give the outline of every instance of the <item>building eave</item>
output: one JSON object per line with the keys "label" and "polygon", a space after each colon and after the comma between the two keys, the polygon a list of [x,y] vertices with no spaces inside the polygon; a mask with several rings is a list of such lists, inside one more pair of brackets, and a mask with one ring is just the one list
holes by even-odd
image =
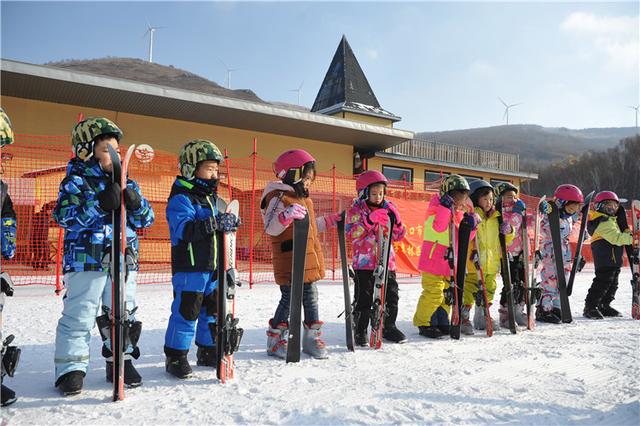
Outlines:
{"label": "building eave", "polygon": [[7,96],[116,111],[155,117],[180,120],[328,142],[353,146],[358,150],[372,151],[385,149],[413,138],[413,132],[349,120],[262,103],[248,101],[129,80],[115,78],[77,71],[2,59],[0,63],[2,85],[0,94]]}

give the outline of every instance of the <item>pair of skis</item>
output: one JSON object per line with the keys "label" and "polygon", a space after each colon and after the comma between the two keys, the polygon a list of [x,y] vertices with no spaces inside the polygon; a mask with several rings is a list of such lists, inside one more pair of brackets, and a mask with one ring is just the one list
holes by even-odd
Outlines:
{"label": "pair of skis", "polygon": [[[236,287],[240,285],[236,268],[236,231],[224,232],[220,230],[216,232],[218,282],[216,292],[217,306],[216,323],[210,324],[211,329],[215,336],[217,368],[217,377],[221,383],[226,383],[228,379],[233,379],[235,370],[234,353],[238,350],[243,333],[243,329],[238,327],[239,320],[235,315],[235,305]],[[218,212],[232,214],[239,219],[239,204],[238,200],[231,200],[228,205],[221,197],[216,198],[216,208]]]}
{"label": "pair of skis", "polygon": [[[640,321],[640,200],[632,200],[631,205],[632,227],[631,225],[632,237],[632,244],[625,247],[632,274],[631,282],[632,290],[632,304],[631,317]],[[617,222],[620,228],[623,231],[629,227],[626,215],[626,211],[622,205],[618,212]]]}
{"label": "pair of skis", "polygon": [[572,317],[569,299],[572,289],[576,274],[580,270],[581,258],[581,252],[584,240],[586,225],[590,208],[590,204],[595,192],[593,191],[584,198],[584,205],[581,210],[581,221],[580,232],[573,259],[572,267],[568,281],[565,276],[560,227],[560,215],[559,208],[555,201],[549,203],[550,211],[547,213],[552,241],[554,262],[556,267],[556,273],[561,309],[561,319],[563,323],[568,323],[572,322]]}
{"label": "pair of skis", "polygon": [[457,235],[456,233],[455,214],[455,207],[452,205],[449,227],[449,246],[446,256],[450,269],[449,287],[445,291],[445,301],[450,305],[452,310],[450,328],[450,337],[454,339],[460,339],[461,325],[461,314],[463,306],[462,299],[463,301],[464,284],[466,273],[467,258],[472,228],[464,222],[459,223]]}
{"label": "pair of skis", "polygon": [[112,237],[110,270],[112,285],[112,308],[110,313],[111,331],[111,348],[113,360],[112,366],[113,370],[113,390],[112,401],[124,400],[124,372],[125,330],[128,315],[125,304],[126,266],[125,260],[127,244],[126,234],[127,226],[127,217],[124,192],[127,188],[127,181],[128,169],[131,157],[135,149],[135,145],[130,145],[122,162],[119,155],[111,145],[107,145],[113,169],[111,175],[113,184],[119,184],[122,190],[120,207],[112,211]]}

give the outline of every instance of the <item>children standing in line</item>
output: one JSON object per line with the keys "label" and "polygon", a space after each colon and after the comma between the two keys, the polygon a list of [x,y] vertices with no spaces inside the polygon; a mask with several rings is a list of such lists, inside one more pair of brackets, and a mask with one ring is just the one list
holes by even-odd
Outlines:
{"label": "children standing in line", "polygon": [[304,150],[287,150],[274,161],[274,170],[279,181],[269,183],[263,191],[260,208],[264,223],[265,232],[270,236],[275,280],[280,287],[281,297],[273,318],[269,320],[267,351],[268,355],[285,359],[287,351],[288,319],[290,310],[293,243],[293,220],[303,218],[309,213],[309,231],[306,250],[303,297],[304,319],[303,351],[317,359],[328,359],[328,354],[321,336],[321,329],[323,322],[319,320],[317,281],[323,279],[325,271],[323,254],[317,234],[335,226],[341,215],[337,214],[316,218],[312,201],[309,195],[309,190],[316,176],[315,159]]}
{"label": "children standing in line", "polygon": [[187,379],[193,373],[187,357],[194,335],[197,348],[197,366],[216,367],[216,352],[212,324],[215,324],[217,276],[217,230],[227,232],[236,230],[240,222],[234,214],[217,211],[216,204],[219,167],[224,158],[217,146],[208,140],[196,139],[185,144],[180,151],[179,160],[180,174],[173,184],[166,209],[171,241],[172,279],[174,299],[171,306],[171,312],[165,336],[164,350],[166,358],[165,368],[168,373],[180,379]]}
{"label": "children standing in line", "polygon": [[[55,384],[65,396],[80,393],[88,366],[90,333],[102,305],[102,320],[108,321],[111,310],[112,295],[111,282],[108,269],[113,234],[111,230],[111,212],[120,207],[122,192],[119,183],[112,183],[113,164],[108,150],[109,145],[117,151],[123,133],[113,122],[105,118],[89,118],[78,123],[72,130],[72,142],[75,156],[67,165],[67,175],[61,183],[56,207],[53,213],[54,219],[65,229],[64,242],[64,282],[66,288],[63,311],[56,330],[55,367],[56,380]],[[135,320],[135,294],[138,265],[138,241],[135,229],[147,228],[154,222],[154,214],[149,203],[142,195],[138,183],[128,178],[124,197],[127,219],[127,255],[126,306],[129,320],[125,328],[131,343],[125,350],[125,384],[131,388],[142,385],[142,379],[131,362],[141,355],[137,345],[141,330],[141,322]],[[104,343],[102,353],[107,360],[106,373],[107,381],[112,381],[112,357],[109,333],[101,330]]]}
{"label": "children standing in line", "polygon": [[[0,233],[1,243],[1,254],[4,260],[12,259],[15,255],[16,247],[16,240],[17,228],[16,215],[11,198],[8,191],[8,186],[4,181],[0,180],[1,214],[1,229]],[[14,143],[14,136],[11,121],[2,108],[0,108],[0,148]],[[17,399],[14,391],[4,384],[5,368],[3,367],[0,374],[1,392],[1,404],[3,407],[14,403]],[[13,295],[13,290],[7,281],[5,284],[3,277],[2,287],[0,290],[0,342],[3,342],[2,313],[4,307],[5,297]],[[13,371],[7,374],[12,375]]]}
{"label": "children standing in line", "polygon": [[[371,311],[373,296],[374,271],[377,265],[378,255],[377,250],[378,244],[377,239],[379,227],[387,225],[389,213],[394,214],[395,220],[391,241],[400,241],[406,233],[406,228],[402,222],[399,212],[393,203],[385,199],[385,193],[388,182],[385,176],[377,171],[366,171],[359,176],[356,181],[356,189],[358,193],[358,197],[346,214],[346,234],[351,238],[353,254],[353,266],[355,273],[356,287],[354,316],[355,328],[355,343],[359,346],[368,346],[367,330],[371,316]],[[397,318],[399,297],[398,286],[396,279],[395,253],[391,246],[388,264],[387,286],[385,302],[386,312],[383,327],[383,338],[396,343],[403,343],[407,341],[406,336],[397,328],[395,323]]]}
{"label": "children standing in line", "polygon": [[[524,310],[525,274],[524,262],[530,261],[524,258],[523,244],[529,244],[528,238],[523,241],[522,232],[523,220],[527,220],[523,215],[526,210],[526,206],[522,200],[517,198],[518,192],[518,188],[507,182],[500,182],[495,187],[495,194],[497,195],[496,206],[503,219],[504,223],[510,224],[514,231],[511,241],[507,241],[507,248],[508,252],[511,257],[509,266],[514,298],[515,308],[515,319],[518,326],[527,326],[527,317]],[[499,311],[501,327],[508,327],[508,311],[506,297],[506,293],[503,286],[500,299],[500,307]]]}
{"label": "children standing in line", "polygon": [[475,214],[464,212],[470,187],[465,179],[458,175],[451,175],[444,178],[440,188],[439,197],[433,196],[427,209],[424,225],[424,238],[418,267],[422,272],[422,293],[419,299],[413,319],[413,323],[419,330],[420,335],[430,338],[438,338],[449,334],[450,325],[449,318],[450,307],[447,303],[444,292],[449,286],[450,267],[447,261],[447,251],[450,247],[449,230],[453,215],[453,221],[457,231],[459,225],[464,220],[474,231],[480,219]]}
{"label": "children standing in line", "polygon": [[623,250],[625,245],[631,245],[633,237],[629,228],[621,230],[617,222],[617,214],[620,206],[617,194],[611,191],[601,191],[594,198],[594,210],[590,212],[587,227],[591,240],[590,244],[593,256],[595,271],[595,277],[586,297],[583,315],[591,319],[602,319],[606,317],[617,317],[621,314],[609,304],[614,300],[618,285],[618,277],[623,261]]}
{"label": "children standing in line", "polygon": [[[558,273],[564,273],[566,277],[570,273],[572,255],[569,243],[569,237],[576,220],[576,214],[580,211],[584,198],[580,189],[574,185],[568,184],[562,184],[556,188],[552,200],[541,203],[540,210],[544,213],[540,225],[541,240],[540,247],[540,253],[542,257],[542,265],[540,274],[542,295],[536,310],[536,320],[556,324],[561,323],[561,316],[560,299],[558,287]],[[560,226],[561,248],[564,267],[564,271],[556,271],[553,246],[548,214],[550,210],[549,203],[555,203],[559,209],[560,217]]]}
{"label": "children standing in line", "polygon": [[[494,189],[489,183],[483,180],[476,180],[470,183],[470,198],[473,203],[475,212],[480,218],[475,237],[477,241],[479,259],[484,275],[484,280],[487,296],[488,309],[490,309],[497,286],[496,278],[501,266],[501,250],[499,234],[506,235],[509,242],[513,236],[513,230],[508,222],[503,222],[501,226],[498,220],[499,212],[495,210],[494,197]],[[463,307],[461,311],[461,333],[468,335],[474,334],[473,328],[480,330],[486,330],[486,319],[483,307],[476,305],[472,327],[470,320],[470,310],[476,300],[476,294],[479,290],[476,267],[469,256],[467,263],[467,273],[464,284]],[[492,325],[494,329],[500,328],[496,320]],[[469,252],[474,251],[474,246],[470,244]]]}

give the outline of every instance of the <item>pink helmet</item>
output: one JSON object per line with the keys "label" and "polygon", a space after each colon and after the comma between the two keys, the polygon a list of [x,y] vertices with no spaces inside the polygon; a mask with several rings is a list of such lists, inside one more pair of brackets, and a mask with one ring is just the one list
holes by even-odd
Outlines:
{"label": "pink helmet", "polygon": [[382,183],[386,185],[388,184],[388,180],[381,172],[373,170],[369,170],[359,175],[356,181],[356,189],[358,193],[365,189],[371,185],[377,183]]}
{"label": "pink helmet", "polygon": [[620,201],[616,193],[615,193],[611,191],[602,191],[595,195],[593,202],[595,203],[599,203],[604,201],[611,200],[615,201],[619,203]]}
{"label": "pink helmet", "polygon": [[284,180],[290,170],[294,170],[294,175],[292,180],[294,184],[298,182],[302,179],[302,170],[305,164],[310,163],[315,163],[315,159],[307,152],[303,150],[295,149],[297,150],[290,150],[283,153],[276,159],[273,165],[274,171],[278,178]]}
{"label": "pink helmet", "polygon": [[584,197],[581,191],[577,186],[569,184],[562,184],[557,187],[554,193],[554,198],[569,202],[577,202],[581,203],[584,202]]}

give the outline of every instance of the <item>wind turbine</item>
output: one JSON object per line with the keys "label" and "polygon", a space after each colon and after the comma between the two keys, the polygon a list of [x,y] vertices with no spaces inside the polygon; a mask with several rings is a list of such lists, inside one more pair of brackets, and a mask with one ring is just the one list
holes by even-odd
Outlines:
{"label": "wind turbine", "polygon": [[231,89],[231,73],[238,70],[238,69],[229,68],[225,62],[220,58],[219,59],[220,61],[223,65],[226,71],[226,80],[227,88],[230,89]]}
{"label": "wind turbine", "polygon": [[153,44],[154,34],[157,29],[166,28],[164,27],[155,27],[150,24],[148,20],[147,22],[147,26],[148,28],[143,37],[146,37],[148,33],[149,35],[149,43],[148,58],[148,62],[153,62]]}
{"label": "wind turbine", "polygon": [[303,92],[302,88],[304,84],[304,80],[303,80],[300,85],[297,89],[292,89],[288,91],[297,92],[297,104],[300,105],[301,96],[303,93]]}
{"label": "wind turbine", "polygon": [[499,97],[498,98],[505,108],[505,112],[503,116],[503,118],[506,118],[506,125],[509,125],[509,109],[516,106],[523,104],[521,103],[517,103],[508,105],[506,102]]}
{"label": "wind turbine", "polygon": [[640,103],[639,105],[633,106],[629,106],[629,108],[631,108],[635,110],[635,123],[636,135],[638,135],[638,114],[640,107]]}

